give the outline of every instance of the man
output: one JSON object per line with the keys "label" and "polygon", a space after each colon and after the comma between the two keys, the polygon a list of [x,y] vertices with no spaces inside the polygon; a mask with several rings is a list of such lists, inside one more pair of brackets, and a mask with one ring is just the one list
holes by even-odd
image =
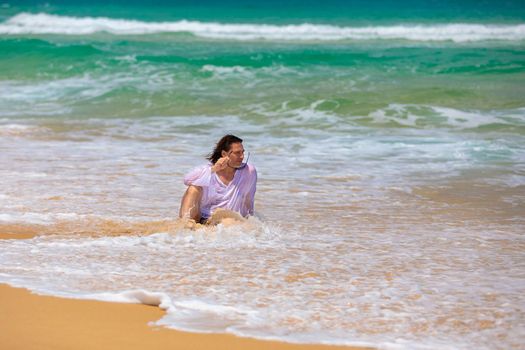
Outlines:
{"label": "man", "polygon": [[210,163],[198,167],[189,172],[184,178],[184,182],[188,187],[182,199],[179,215],[182,218],[193,220],[197,223],[219,223],[221,217],[237,218],[241,219],[254,214],[254,198],[256,189],[257,173],[254,165],[243,163],[244,155],[243,140],[233,135],[228,134],[221,138],[208,158]]}

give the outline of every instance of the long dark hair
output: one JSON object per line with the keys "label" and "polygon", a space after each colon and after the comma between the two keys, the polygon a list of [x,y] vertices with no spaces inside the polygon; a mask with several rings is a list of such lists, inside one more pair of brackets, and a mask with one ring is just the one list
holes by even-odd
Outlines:
{"label": "long dark hair", "polygon": [[228,152],[230,149],[232,144],[235,143],[242,143],[243,141],[242,139],[231,134],[226,134],[228,135],[223,136],[217,143],[215,147],[212,152],[208,155],[207,159],[213,164],[215,164],[222,156],[222,151],[224,151]]}

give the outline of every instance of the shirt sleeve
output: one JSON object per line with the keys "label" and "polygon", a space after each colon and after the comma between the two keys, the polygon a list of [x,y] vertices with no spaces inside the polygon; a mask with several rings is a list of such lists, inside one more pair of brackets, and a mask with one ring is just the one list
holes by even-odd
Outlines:
{"label": "shirt sleeve", "polygon": [[209,186],[211,178],[211,167],[208,163],[208,165],[203,165],[195,168],[185,175],[184,180],[184,184],[187,186],[193,185],[196,186],[205,187]]}

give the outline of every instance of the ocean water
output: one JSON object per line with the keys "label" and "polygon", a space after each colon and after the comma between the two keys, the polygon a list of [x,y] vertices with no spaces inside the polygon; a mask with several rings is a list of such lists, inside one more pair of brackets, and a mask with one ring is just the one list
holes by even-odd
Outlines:
{"label": "ocean water", "polygon": [[[525,6],[522,1],[401,2],[385,1],[201,1],[197,4],[190,1],[64,1],[5,1],[0,7],[0,233],[37,232],[37,238],[0,241],[0,282],[25,287],[41,294],[157,305],[168,312],[156,324],[189,331],[231,333],[243,336],[303,343],[367,345],[382,349],[522,349],[525,345],[525,86]],[[184,188],[182,176],[204,160],[215,142],[227,132],[241,136],[259,175],[255,216],[243,225],[189,231],[175,220]]]}

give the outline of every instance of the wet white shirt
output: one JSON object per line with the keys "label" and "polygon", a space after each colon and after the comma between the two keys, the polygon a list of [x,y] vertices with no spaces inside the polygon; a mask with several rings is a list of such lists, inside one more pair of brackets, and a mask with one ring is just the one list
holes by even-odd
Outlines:
{"label": "wet white shirt", "polygon": [[220,180],[217,174],[211,171],[212,163],[193,168],[184,178],[184,184],[198,186],[203,188],[203,193],[200,204],[201,216],[204,218],[209,218],[217,208],[228,209],[239,213],[244,217],[254,214],[254,198],[256,190],[257,174],[255,167],[250,164],[241,169],[237,169],[231,182],[227,186]]}

